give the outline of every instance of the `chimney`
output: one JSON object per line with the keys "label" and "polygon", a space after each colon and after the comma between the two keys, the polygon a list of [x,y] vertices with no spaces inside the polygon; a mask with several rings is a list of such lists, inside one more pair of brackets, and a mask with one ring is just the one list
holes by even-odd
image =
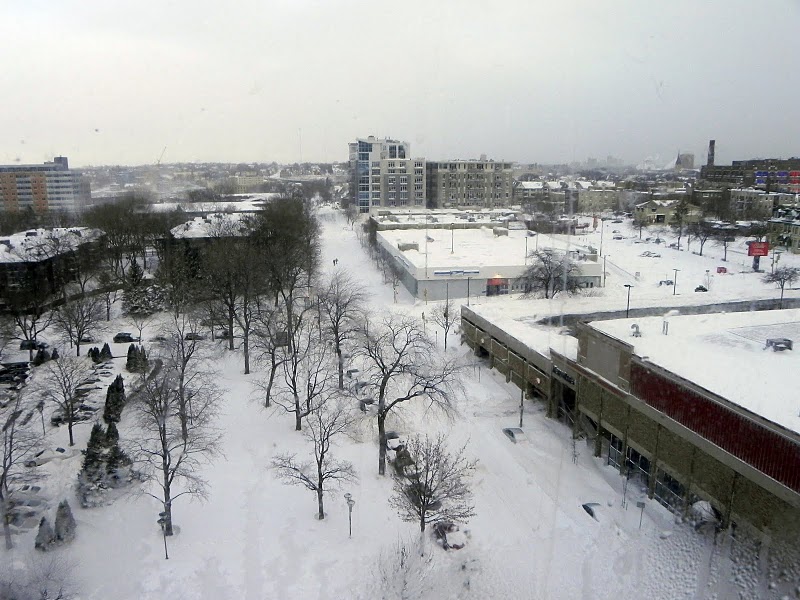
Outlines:
{"label": "chimney", "polygon": [[715,162],[715,140],[711,139],[713,140],[709,140],[707,166],[714,166]]}

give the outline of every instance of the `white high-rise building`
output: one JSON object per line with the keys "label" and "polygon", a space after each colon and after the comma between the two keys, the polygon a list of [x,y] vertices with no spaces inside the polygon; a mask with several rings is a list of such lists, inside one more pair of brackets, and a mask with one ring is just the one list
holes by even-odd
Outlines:
{"label": "white high-rise building", "polygon": [[410,146],[407,142],[389,139],[380,139],[370,136],[349,144],[349,155],[352,174],[351,189],[351,201],[358,206],[360,212],[365,213],[377,207],[424,207],[426,203],[426,185],[425,162],[423,158],[410,158]]}

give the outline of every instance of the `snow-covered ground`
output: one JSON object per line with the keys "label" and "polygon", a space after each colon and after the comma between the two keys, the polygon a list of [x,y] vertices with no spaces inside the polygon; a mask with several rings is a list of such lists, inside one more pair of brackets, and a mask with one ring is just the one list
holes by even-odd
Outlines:
{"label": "snow-covered ground", "polygon": [[[540,407],[526,400],[524,426],[528,440],[515,444],[503,435],[502,428],[519,425],[519,390],[476,362],[452,331],[448,353],[461,355],[475,365],[462,373],[466,395],[452,419],[413,407],[389,425],[403,433],[446,432],[454,447],[466,442],[469,455],[481,461],[473,482],[477,515],[463,528],[468,530],[467,547],[447,553],[429,542],[426,559],[406,559],[407,573],[399,565],[398,544],[417,550],[418,526],[400,521],[388,504],[392,479],[377,475],[377,441],[373,421],[364,421],[355,440],[342,442],[336,449],[337,457],[353,461],[360,481],[327,496],[325,521],[315,519],[316,497],[304,488],[283,486],[268,467],[277,452],[308,453],[307,442],[294,429],[292,415],[262,408],[252,386],[259,373],[243,376],[242,356],[208,340],[201,344],[219,371],[218,382],[224,389],[221,421],[223,454],[203,471],[212,492],[206,503],[177,500],[172,512],[179,533],[168,540],[170,560],[164,559],[164,541],[156,521],[162,505],[146,495],[129,495],[106,507],[80,509],[73,489],[81,458],[75,457],[36,467],[49,474],[41,484],[54,509],[60,498],[70,498],[78,525],[76,541],[57,551],[71,566],[82,599],[258,599],[501,598],[656,599],[733,597],[727,587],[732,567],[710,538],[695,532],[631,485],[623,493],[623,480],[582,442],[573,443],[568,429],[544,417]],[[324,268],[335,259],[370,289],[373,309],[406,311],[417,316],[426,308],[403,291],[394,305],[392,291],[366,257],[352,228],[336,210],[322,210]],[[14,560],[24,563],[33,549],[34,530],[15,538]],[[608,248],[614,258],[652,246],[623,242]],[[48,446],[66,445],[66,428],[48,428]],[[342,494],[348,491],[356,501],[352,516],[352,538],[348,537],[348,511]],[[124,344],[114,346],[114,371],[124,372]],[[136,331],[122,316],[109,327],[109,338],[117,331]],[[77,425],[77,448],[85,448],[90,426]],[[711,293],[738,279],[742,274],[715,278]],[[684,262],[661,249],[664,271]],[[125,439],[132,415],[127,410],[120,425],[121,441]],[[613,262],[608,282],[622,284]],[[699,274],[685,273],[686,286],[696,285]],[[581,507],[594,502],[595,519]],[[395,593],[404,580],[405,593]],[[143,338],[156,334],[153,326]]]}

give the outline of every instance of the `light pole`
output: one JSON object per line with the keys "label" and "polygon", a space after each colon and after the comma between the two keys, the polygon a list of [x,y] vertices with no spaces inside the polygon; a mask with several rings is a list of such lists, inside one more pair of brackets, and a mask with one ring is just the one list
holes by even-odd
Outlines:
{"label": "light pole", "polygon": [[525,251],[524,264],[527,265],[528,249],[528,236],[526,232],[525,241]]}
{"label": "light pole", "polygon": [[604,228],[604,223],[605,219],[601,217],[601,237],[600,244],[599,253],[602,257],[603,238]]}
{"label": "light pole", "polygon": [[603,256],[603,272],[602,287],[606,287],[606,260],[608,256]]}
{"label": "light pole", "polygon": [[348,507],[349,527],[349,537],[352,538],[352,514],[353,506],[355,505],[355,501],[352,497],[350,492],[344,494],[345,499]]}
{"label": "light pole", "polygon": [[165,511],[159,513],[159,517],[158,522],[161,527],[164,541],[165,555],[165,559],[169,559],[168,552],[166,534],[166,526],[167,512]]}
{"label": "light pole", "polygon": [[674,273],[673,286],[673,295],[676,295],[676,291],[677,273],[681,270],[679,269],[673,269]]}
{"label": "light pole", "polygon": [[467,306],[471,305],[470,304],[470,277],[467,277]]}
{"label": "light pole", "polygon": [[631,288],[635,286],[628,284],[623,284],[625,285],[623,286],[627,288],[627,299],[626,314],[626,318],[628,318],[629,314],[630,302],[630,298]]}

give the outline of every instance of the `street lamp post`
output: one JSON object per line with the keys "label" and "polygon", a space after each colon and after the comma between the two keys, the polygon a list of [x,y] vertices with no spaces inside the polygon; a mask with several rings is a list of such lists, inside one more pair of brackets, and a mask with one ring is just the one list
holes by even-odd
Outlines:
{"label": "street lamp post", "polygon": [[628,284],[623,284],[625,285],[623,286],[627,288],[627,297],[626,314],[626,318],[628,318],[629,314],[630,302],[630,298],[631,288],[635,286]]}
{"label": "street lamp post", "polygon": [[470,304],[470,277],[467,277],[467,306],[471,305]]}
{"label": "street lamp post", "polygon": [[601,237],[600,244],[599,253],[602,257],[603,238],[604,228],[604,218],[601,217]]}
{"label": "street lamp post", "polygon": [[352,497],[350,492],[344,494],[345,499],[348,507],[349,529],[349,537],[352,537],[352,514],[353,506],[355,505],[355,501]]}
{"label": "street lamp post", "polygon": [[608,257],[608,255],[604,256],[603,257],[603,270],[602,287],[606,287],[606,260]]}
{"label": "street lamp post", "polygon": [[681,270],[679,269],[673,269],[674,273],[673,286],[673,295],[676,295],[677,271],[678,272]]}
{"label": "street lamp post", "polygon": [[525,251],[524,264],[527,265],[528,249],[528,236],[526,232],[525,241]]}
{"label": "street lamp post", "polygon": [[168,552],[166,534],[166,523],[167,515],[166,511],[159,513],[159,517],[158,522],[161,527],[163,536],[165,552],[165,559],[169,559]]}

